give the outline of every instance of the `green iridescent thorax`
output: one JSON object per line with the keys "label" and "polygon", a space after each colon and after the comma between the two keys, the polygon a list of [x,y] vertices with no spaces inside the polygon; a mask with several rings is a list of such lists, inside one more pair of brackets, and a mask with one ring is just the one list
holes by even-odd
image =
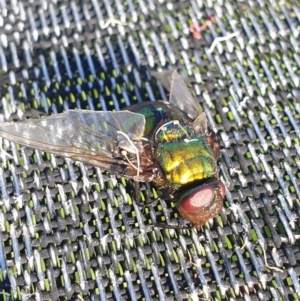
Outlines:
{"label": "green iridescent thorax", "polygon": [[155,156],[164,171],[166,179],[170,187],[174,190],[178,190],[182,185],[196,181],[200,181],[213,176],[216,171],[216,163],[213,152],[205,137],[195,134],[191,126],[183,122],[175,121],[167,123],[159,128],[156,134],[156,138],[157,146]]}
{"label": "green iridescent thorax", "polygon": [[146,124],[145,126],[144,137],[148,138],[153,144],[153,156],[159,164],[165,176],[165,187],[169,187],[175,191],[179,189],[183,185],[197,180],[200,181],[215,175],[216,169],[216,163],[213,152],[206,138],[201,135],[196,133],[192,127],[192,121],[181,111],[165,102],[152,102],[132,106],[130,110],[141,114],[145,116]]}
{"label": "green iridescent thorax", "polygon": [[173,120],[183,120],[185,117],[182,112],[177,109],[173,107],[171,108],[168,103],[161,101],[157,102],[151,102],[135,105],[129,108],[129,110],[140,114],[144,115],[146,121],[145,128],[144,137],[151,139],[155,133],[157,129],[162,122],[164,123]]}

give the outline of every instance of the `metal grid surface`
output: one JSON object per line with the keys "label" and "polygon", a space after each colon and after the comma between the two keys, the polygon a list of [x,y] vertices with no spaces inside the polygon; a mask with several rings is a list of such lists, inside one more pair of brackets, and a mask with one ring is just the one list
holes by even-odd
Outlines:
{"label": "metal grid surface", "polygon": [[[222,147],[222,157],[219,164],[221,177],[228,188],[221,215],[201,229],[178,230],[153,228],[155,222],[184,223],[174,208],[174,204],[160,199],[145,208],[136,206],[130,181],[110,174],[100,169],[27,148],[2,140],[0,178],[1,205],[0,214],[0,300],[284,300],[300,300],[300,290],[300,231],[299,227],[300,205],[300,92],[299,88],[300,62],[299,46],[300,2],[276,1],[166,1],[162,0],[92,1],[4,1],[0,3],[0,53],[1,121],[15,120],[59,113],[72,108],[99,110],[117,110],[138,102],[166,99],[166,94],[150,74],[158,70],[177,69],[197,97],[213,128],[219,135]],[[156,189],[150,184],[140,183],[145,200],[156,199]]]}

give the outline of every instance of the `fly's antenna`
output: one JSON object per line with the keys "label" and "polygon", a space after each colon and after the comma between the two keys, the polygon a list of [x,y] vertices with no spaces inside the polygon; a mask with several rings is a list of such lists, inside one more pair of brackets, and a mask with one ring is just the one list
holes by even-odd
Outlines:
{"label": "fly's antenna", "polygon": [[[125,157],[128,161],[130,165],[136,169],[137,169],[137,177],[139,177],[140,167],[140,161],[139,154],[138,150],[132,141],[129,137],[128,135],[123,132],[119,131],[117,131],[117,133],[123,135],[133,148],[135,152],[137,161],[137,167],[133,166],[129,159],[128,159],[126,155],[126,150],[125,152]],[[123,154],[124,156],[124,153],[122,153]]]}

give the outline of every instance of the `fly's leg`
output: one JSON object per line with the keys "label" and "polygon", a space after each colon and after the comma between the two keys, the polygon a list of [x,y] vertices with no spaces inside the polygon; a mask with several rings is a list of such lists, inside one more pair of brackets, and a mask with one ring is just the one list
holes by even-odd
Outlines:
{"label": "fly's leg", "polygon": [[143,205],[141,201],[140,190],[140,186],[139,182],[135,181],[133,183],[133,187],[134,191],[133,191],[137,205],[141,207],[145,206],[144,205],[144,203]]}
{"label": "fly's leg", "polygon": [[215,160],[218,160],[220,157],[220,145],[218,139],[214,133],[213,132],[209,135],[208,140],[210,145],[214,153]]}

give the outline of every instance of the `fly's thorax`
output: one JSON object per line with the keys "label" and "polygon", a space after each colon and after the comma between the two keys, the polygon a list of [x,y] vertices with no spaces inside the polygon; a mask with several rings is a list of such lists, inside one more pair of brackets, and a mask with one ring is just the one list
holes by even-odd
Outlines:
{"label": "fly's thorax", "polygon": [[162,101],[156,102],[147,102],[135,105],[128,108],[126,108],[130,111],[138,113],[144,116],[146,122],[145,126],[144,137],[151,139],[156,135],[158,129],[162,123],[167,123],[172,120],[183,120],[187,118],[185,112],[180,111],[177,107],[171,106],[168,102]]}
{"label": "fly's thorax", "polygon": [[145,126],[144,137],[152,138],[153,135],[157,127],[161,122],[163,120],[167,119],[167,113],[169,105],[168,103],[164,102],[147,102],[149,103],[144,103],[129,107],[129,110],[140,114],[144,116],[146,122]]}
{"label": "fly's thorax", "polygon": [[156,133],[155,142],[156,140],[157,146],[155,156],[165,174],[165,177],[168,184],[173,190],[178,190],[183,185],[196,181],[200,181],[215,176],[217,167],[214,154],[207,140],[207,138],[195,133],[190,125],[175,120],[167,123],[160,127]]}

